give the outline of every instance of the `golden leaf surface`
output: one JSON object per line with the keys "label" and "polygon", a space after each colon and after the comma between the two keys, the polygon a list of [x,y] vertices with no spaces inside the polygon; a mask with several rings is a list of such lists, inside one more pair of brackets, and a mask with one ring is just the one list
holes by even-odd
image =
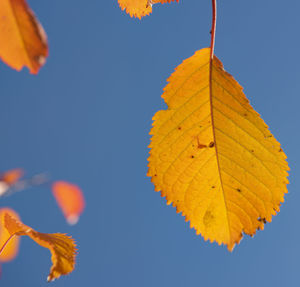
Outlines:
{"label": "golden leaf surface", "polygon": [[29,67],[30,72],[34,74],[38,73],[39,68],[43,65],[48,54],[47,37],[42,27],[27,4],[25,0],[0,0],[0,43],[1,41],[0,50],[0,58],[11,67],[17,70],[21,70],[25,66]]}
{"label": "golden leaf surface", "polygon": [[[127,13],[132,17],[136,17],[140,19],[145,16],[149,15],[152,11],[152,5],[158,3],[164,4],[165,3],[169,3],[175,0],[118,0],[119,5],[122,10],[126,10],[126,14]],[[176,0],[178,2],[180,0]]]}
{"label": "golden leaf surface", "polygon": [[254,235],[257,229],[263,229],[266,221],[271,222],[272,215],[276,215],[286,192],[288,165],[286,161],[286,157],[279,144],[269,131],[267,126],[250,105],[243,92],[242,88],[231,75],[224,71],[222,63],[215,57],[210,61],[210,47],[196,52],[193,56],[187,59],[178,67],[168,80],[168,84],[165,88],[162,96],[168,105],[168,109],[157,112],[154,117],[153,127],[150,133],[152,137],[150,147],[149,167],[148,174],[152,179],[156,191],[161,191],[161,195],[166,198],[168,204],[172,204],[190,223],[191,228],[195,228],[197,233],[202,235],[205,240],[215,241],[219,244],[226,244],[230,251],[239,243],[244,233],[250,235]]}
{"label": "golden leaf surface", "polygon": [[5,244],[6,244],[5,248],[3,250],[0,254],[0,263],[12,261],[17,256],[19,248],[19,237],[13,237],[13,238],[9,240],[10,236],[9,232],[8,232],[4,226],[4,215],[8,213],[9,214],[19,220],[19,215],[13,210],[7,207],[3,207],[5,208],[0,208],[0,248]]}
{"label": "golden leaf surface", "polygon": [[52,281],[62,275],[65,275],[73,271],[75,265],[76,247],[74,240],[70,237],[64,234],[57,233],[51,234],[37,232],[30,227],[26,225],[19,221],[8,213],[4,214],[4,226],[8,232],[12,236],[23,236],[27,235],[38,244],[41,246],[49,249],[51,253],[52,266],[50,270],[50,273],[47,279],[48,281]]}

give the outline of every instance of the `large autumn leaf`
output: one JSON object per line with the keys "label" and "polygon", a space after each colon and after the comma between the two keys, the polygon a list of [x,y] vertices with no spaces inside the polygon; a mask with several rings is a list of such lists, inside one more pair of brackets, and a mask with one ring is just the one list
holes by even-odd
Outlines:
{"label": "large autumn leaf", "polygon": [[[132,17],[136,17],[140,19],[145,16],[150,14],[152,11],[152,5],[158,3],[169,3],[175,0],[118,0],[121,9],[123,10],[125,9],[128,14]],[[180,0],[176,0],[178,2]]]}
{"label": "large autumn leaf", "polygon": [[185,216],[191,227],[196,229],[197,234],[202,234],[205,239],[227,245],[231,251],[235,244],[240,242],[243,233],[254,235],[257,229],[263,229],[266,221],[270,222],[272,216],[277,212],[286,192],[287,176],[288,167],[285,156],[279,144],[269,131],[267,126],[257,113],[253,109],[243,93],[242,88],[231,75],[224,71],[222,63],[215,57],[210,61],[210,49],[206,48],[196,52],[193,56],[182,63],[171,76],[162,96],[168,105],[168,109],[155,113],[153,127],[151,131],[152,136],[148,176],[152,177],[156,191],[161,191],[161,195],[166,197],[168,204],[172,204]]}
{"label": "large autumn leaf", "polygon": [[25,0],[0,0],[0,57],[8,65],[17,70],[21,70],[23,66],[27,66],[32,74],[36,74],[41,66],[45,63],[45,60],[48,55],[48,50],[46,34],[32,11],[28,6]]}
{"label": "large autumn leaf", "polygon": [[37,232],[30,227],[25,225],[16,218],[9,213],[5,213],[3,217],[3,225],[9,234],[12,239],[16,236],[28,236],[37,243],[41,246],[49,249],[52,255],[51,259],[52,261],[52,266],[47,280],[50,281],[60,277],[61,275],[65,275],[73,271],[75,264],[76,249],[74,241],[72,238],[64,234],[57,233],[51,234]]}

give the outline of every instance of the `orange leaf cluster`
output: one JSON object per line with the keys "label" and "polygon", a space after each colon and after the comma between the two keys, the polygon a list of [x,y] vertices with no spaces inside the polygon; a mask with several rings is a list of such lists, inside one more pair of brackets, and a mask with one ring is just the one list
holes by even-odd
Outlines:
{"label": "orange leaf cluster", "polygon": [[170,78],[162,96],[168,105],[168,109],[156,113],[153,119],[152,137],[150,147],[149,168],[148,175],[152,178],[156,191],[161,191],[161,195],[166,197],[168,204],[172,204],[185,216],[191,227],[196,229],[197,234],[202,234],[205,239],[227,245],[229,250],[233,249],[234,245],[240,242],[243,233],[251,235],[255,234],[257,229],[264,229],[264,223],[271,221],[272,215],[276,215],[287,191],[286,187],[288,172],[288,167],[285,156],[279,144],[270,132],[267,126],[250,105],[243,92],[241,87],[230,74],[224,71],[222,63],[216,58],[210,59],[210,48],[201,50],[178,66]]}
{"label": "orange leaf cluster", "polygon": [[42,27],[36,18],[34,14],[27,4],[25,0],[1,0],[0,3],[0,58],[11,67],[19,71],[25,66],[29,67],[30,72],[34,74],[38,73],[39,69],[45,62],[45,60],[48,55],[47,37]]}

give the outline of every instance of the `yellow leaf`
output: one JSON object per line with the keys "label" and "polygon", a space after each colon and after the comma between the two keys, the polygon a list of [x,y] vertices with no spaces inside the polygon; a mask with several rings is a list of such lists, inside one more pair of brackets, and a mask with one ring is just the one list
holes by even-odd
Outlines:
{"label": "yellow leaf", "polygon": [[[123,10],[125,9],[128,14],[132,17],[136,17],[140,19],[145,16],[150,14],[152,11],[152,5],[158,3],[169,3],[175,0],[118,0],[120,8]],[[178,2],[180,0],[176,0]]]}
{"label": "yellow leaf", "polygon": [[0,263],[12,261],[17,256],[19,248],[19,238],[15,237],[10,240],[9,241],[10,236],[9,232],[4,227],[4,215],[8,213],[9,214],[19,220],[19,217],[17,213],[13,210],[9,208],[5,207],[0,209],[0,247],[6,244],[5,248],[0,254]]}
{"label": "yellow leaf", "polygon": [[286,187],[288,172],[288,167],[285,156],[279,144],[269,131],[267,126],[250,105],[243,92],[241,87],[230,74],[224,71],[222,63],[215,57],[210,61],[210,47],[196,52],[193,56],[183,62],[171,76],[162,96],[168,105],[168,109],[156,113],[153,119],[152,137],[150,147],[149,167],[148,176],[152,177],[156,192],[161,190],[161,195],[166,197],[167,203],[175,206],[190,223],[191,227],[196,229],[197,234],[202,234],[205,240],[215,241],[221,244],[226,244],[229,250],[233,249],[234,245],[240,242],[243,233],[250,235],[255,234],[257,229],[263,229],[266,221],[270,222],[272,215],[276,215],[287,191]]}
{"label": "yellow leaf", "polygon": [[50,270],[50,273],[47,279],[49,281],[53,280],[60,277],[61,275],[65,275],[73,271],[75,263],[76,249],[74,241],[72,238],[64,234],[56,233],[52,234],[42,233],[38,232],[27,226],[18,220],[8,213],[5,213],[4,218],[4,226],[8,232],[12,237],[17,236],[23,236],[27,235],[33,240],[41,246],[49,249],[52,255],[51,259],[53,264]]}
{"label": "yellow leaf", "polygon": [[42,27],[27,4],[25,0],[0,0],[0,43],[1,41],[0,50],[0,57],[8,65],[17,70],[21,70],[23,66],[27,66],[32,74],[36,74],[41,66],[45,63],[45,60],[48,55],[47,37]]}

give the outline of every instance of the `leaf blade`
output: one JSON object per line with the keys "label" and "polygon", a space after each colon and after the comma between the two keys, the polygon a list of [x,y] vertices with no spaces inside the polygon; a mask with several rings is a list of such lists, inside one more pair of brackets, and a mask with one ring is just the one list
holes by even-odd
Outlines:
{"label": "leaf blade", "polygon": [[10,214],[19,220],[19,216],[15,211],[10,208],[5,207],[0,209],[0,247],[2,246],[9,240],[5,248],[0,254],[0,263],[7,262],[14,260],[18,253],[19,247],[19,238],[15,236],[14,238],[8,239],[10,238],[10,234],[9,233],[4,226],[4,216],[6,213]]}
{"label": "leaf blade", "polygon": [[[242,91],[241,87],[223,68],[222,64],[216,57],[210,62],[210,48],[199,50],[193,56],[182,63],[171,76],[162,96],[168,105],[168,110],[156,113],[153,119],[152,137],[150,146],[149,169],[148,174],[152,179],[156,191],[161,191],[162,196],[166,196],[167,203],[172,203],[198,233],[202,234],[205,240],[209,239],[220,244],[227,244],[229,250],[233,249],[234,245],[240,241],[243,232],[250,235],[254,235],[257,229],[263,229],[264,221],[271,221],[271,217],[276,214],[286,192],[287,176],[288,167],[280,145],[271,134],[263,121],[250,105]],[[276,171],[276,175],[270,174],[270,170]],[[238,126],[242,124],[244,128]]]}
{"label": "leaf blade", "polygon": [[52,192],[58,205],[62,211],[67,221],[70,225],[75,225],[78,221],[80,216],[84,210],[85,206],[85,201],[84,196],[80,188],[76,185],[63,181],[57,181],[52,184]]}
{"label": "leaf blade", "polygon": [[75,259],[77,251],[75,242],[71,237],[64,234],[58,233],[50,234],[37,232],[35,230],[19,221],[9,213],[4,213],[4,226],[10,235],[23,236],[28,236],[38,244],[41,246],[49,249],[51,253],[52,264],[49,275],[47,278],[47,281],[52,281],[58,278],[62,275],[66,275],[73,271],[75,264]]}
{"label": "leaf blade", "polygon": [[36,18],[34,14],[27,4],[25,0],[2,0],[0,3],[0,16],[1,20],[0,27],[0,37],[1,41],[0,52],[0,58],[9,66],[19,71],[26,65],[32,74],[37,74],[41,66],[43,65],[48,54],[47,38],[43,28]]}
{"label": "leaf blade", "polygon": [[140,19],[143,17],[148,15],[152,13],[152,6],[153,4],[162,3],[160,4],[169,3],[175,1],[179,2],[179,0],[118,0],[119,5],[121,9],[126,11],[131,17],[135,17]]}

